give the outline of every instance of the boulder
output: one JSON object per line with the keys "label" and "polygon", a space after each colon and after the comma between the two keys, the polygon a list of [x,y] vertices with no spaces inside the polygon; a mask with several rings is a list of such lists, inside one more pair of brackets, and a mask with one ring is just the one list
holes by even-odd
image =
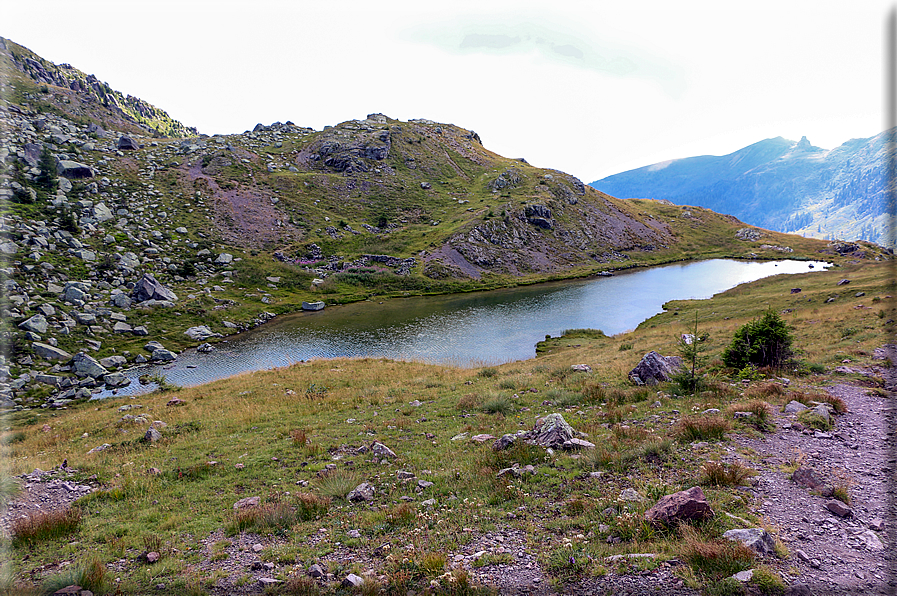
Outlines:
{"label": "boulder", "polygon": [[117,372],[104,375],[103,380],[105,384],[111,387],[120,387],[130,385],[131,381],[121,372]]}
{"label": "boulder", "polygon": [[799,468],[791,476],[792,481],[811,490],[819,491],[824,496],[831,496],[833,490],[826,485],[824,481],[816,475],[815,471],[805,468]]}
{"label": "boulder", "polygon": [[795,400],[792,400],[785,406],[784,411],[787,414],[796,414],[804,410],[809,409],[803,404]]}
{"label": "boulder", "polygon": [[111,210],[103,203],[99,203],[93,206],[92,213],[94,218],[99,222],[104,222],[112,219],[115,217]]}
{"label": "boulder", "polygon": [[123,366],[128,363],[125,357],[120,355],[113,355],[99,360],[100,365],[106,368],[115,368]]}
{"label": "boulder", "polygon": [[369,502],[374,500],[374,487],[368,483],[362,483],[347,494],[347,499],[352,502]]}
{"label": "boulder", "polygon": [[72,358],[72,369],[75,374],[80,377],[86,377],[99,378],[105,376],[109,371],[104,368],[99,362],[84,352],[80,352]]}
{"label": "boulder", "polygon": [[829,511],[840,517],[845,518],[852,516],[852,509],[839,500],[832,500],[827,502],[825,506]]}
{"label": "boulder", "polygon": [[119,293],[112,296],[110,301],[112,305],[118,308],[123,309],[127,309],[131,307],[132,301],[128,295],[124,293]]}
{"label": "boulder", "polygon": [[260,497],[256,496],[242,498],[233,504],[233,509],[237,511],[245,509],[258,508],[260,505]]}
{"label": "boulder", "polygon": [[168,301],[177,301],[178,297],[169,289],[165,287],[155,279],[153,275],[149,273],[145,273],[139,282],[135,286],[132,296],[135,301],[139,303],[149,300]]}
{"label": "boulder", "polygon": [[715,514],[710,507],[700,487],[692,487],[692,488],[662,497],[658,502],[645,513],[645,519],[649,522],[656,525],[672,525],[681,521],[706,519],[711,517]]}
{"label": "boulder", "polygon": [[143,438],[143,442],[151,443],[159,441],[163,437],[160,431],[153,427],[150,427],[146,432]]}
{"label": "boulder", "polygon": [[681,358],[674,356],[665,357],[655,351],[648,352],[629,374],[629,379],[639,385],[655,385],[661,382],[666,382],[671,380],[672,376],[681,368],[682,364]]}
{"label": "boulder", "polygon": [[573,439],[574,431],[572,427],[566,422],[561,414],[557,413],[553,413],[545,416],[537,420],[532,430],[526,433],[523,437],[526,442],[532,444],[544,447],[557,449],[562,447],[564,443]]}
{"label": "boulder", "polygon": [[63,300],[74,303],[76,301],[85,301],[90,298],[89,292],[90,288],[88,285],[82,282],[67,282],[63,290]]}
{"label": "boulder", "polygon": [[379,457],[390,459],[394,459],[398,456],[389,448],[379,442],[375,442],[371,447],[371,452]]}
{"label": "boulder", "polygon": [[82,179],[94,177],[94,172],[90,166],[78,162],[67,160],[60,160],[57,164],[57,174],[65,178],[72,179]]}
{"label": "boulder", "polygon": [[176,359],[176,354],[164,348],[158,348],[152,352],[151,361],[171,361]]}
{"label": "boulder", "polygon": [[214,262],[216,264],[228,264],[232,263],[233,259],[232,255],[228,253],[220,253]]}
{"label": "boulder", "polygon": [[192,340],[197,341],[202,341],[212,337],[222,337],[221,334],[211,331],[206,325],[188,328],[184,333],[186,335]]}
{"label": "boulder", "polygon": [[135,140],[128,136],[123,135],[119,139],[116,147],[120,150],[136,150],[140,148],[139,144]]}
{"label": "boulder", "polygon": [[761,528],[749,528],[745,529],[735,529],[727,531],[723,534],[723,537],[730,540],[740,542],[760,554],[769,554],[775,552],[775,543],[773,537],[765,530]]}
{"label": "boulder", "polygon": [[353,573],[351,573],[343,580],[342,585],[343,587],[356,588],[361,588],[364,584],[364,578]]}
{"label": "boulder", "polygon": [[19,328],[28,331],[39,334],[45,334],[48,328],[48,324],[46,319],[43,315],[37,314],[19,324]]}

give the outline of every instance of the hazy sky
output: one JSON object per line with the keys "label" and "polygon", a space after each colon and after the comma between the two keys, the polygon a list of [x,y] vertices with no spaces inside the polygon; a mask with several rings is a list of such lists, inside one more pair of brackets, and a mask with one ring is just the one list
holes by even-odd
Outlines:
{"label": "hazy sky", "polygon": [[426,118],[475,130],[487,148],[509,157],[524,157],[533,165],[564,170],[588,182],[611,174],[671,158],[707,154],[722,155],[765,138],[780,136],[798,141],[805,134],[814,145],[830,149],[851,138],[874,136],[886,128],[884,85],[886,20],[894,3],[875,0],[755,1],[739,3],[713,1],[457,0],[304,1],[30,0],[0,6],[0,33],[56,63],[67,62],[123,92],[143,98],[206,134],[243,132],[260,122],[288,121],[316,128],[380,112],[397,119]]}

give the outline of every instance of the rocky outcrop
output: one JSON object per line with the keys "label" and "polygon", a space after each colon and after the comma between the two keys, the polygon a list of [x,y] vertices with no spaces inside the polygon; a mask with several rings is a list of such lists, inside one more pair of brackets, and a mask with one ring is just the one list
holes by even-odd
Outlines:
{"label": "rocky outcrop", "polygon": [[667,357],[661,355],[655,351],[651,351],[645,355],[637,365],[630,371],[628,376],[630,380],[638,385],[656,385],[657,383],[670,381],[673,375],[681,369],[682,363],[681,358],[673,356]]}

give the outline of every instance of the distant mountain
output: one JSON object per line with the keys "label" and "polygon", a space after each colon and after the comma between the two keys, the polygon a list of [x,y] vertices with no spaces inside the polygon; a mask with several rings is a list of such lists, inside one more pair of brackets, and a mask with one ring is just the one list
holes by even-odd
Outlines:
{"label": "distant mountain", "polygon": [[868,240],[883,245],[894,246],[893,197],[888,191],[886,159],[894,160],[894,151],[887,152],[888,131],[867,139],[853,139],[832,150],[815,147],[804,136],[798,143],[779,137],[761,141],[724,156],[702,156],[666,161],[607,177],[591,183],[592,187],[616,197],[665,199],[674,203],[707,207],[718,212],[731,214],[748,223],[769,229],[825,239]]}

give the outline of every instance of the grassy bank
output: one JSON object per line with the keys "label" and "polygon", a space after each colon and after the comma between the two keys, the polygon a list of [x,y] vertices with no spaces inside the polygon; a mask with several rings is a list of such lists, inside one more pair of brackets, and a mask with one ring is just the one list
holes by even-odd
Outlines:
{"label": "grassy bank", "polygon": [[[370,359],[319,361],[240,376],[189,389],[82,404],[66,411],[29,410],[8,415],[2,439],[6,477],[66,464],[78,471],[65,478],[96,483],[99,489],[74,503],[77,515],[44,536],[6,540],[11,568],[7,582],[27,591],[81,569],[94,570],[100,593],[205,593],[222,584],[249,588],[258,572],[227,564],[249,554],[274,566],[266,575],[284,582],[267,591],[289,593],[339,592],[338,582],[349,573],[370,573],[367,590],[404,594],[410,589],[459,594],[464,581],[453,556],[488,533],[511,529],[525,534],[545,573],[559,585],[607,573],[635,573],[674,558],[686,563],[675,570],[687,584],[714,591],[725,576],[752,565],[751,556],[715,542],[725,530],[743,526],[722,512],[759,524],[748,496],[731,482],[749,482],[750,471],[708,471],[703,462],[720,459],[731,444],[719,435],[764,432],[758,416],[695,428],[691,415],[716,407],[722,412],[779,407],[791,399],[821,399],[820,387],[835,377],[834,367],[870,365],[874,349],[889,341],[894,329],[893,270],[889,263],[866,262],[805,275],[772,277],[739,287],[703,301],[676,301],[631,333],[610,337],[586,329],[540,343],[539,358],[477,370]],[[704,391],[692,396],[667,385],[647,389],[631,386],[625,375],[650,349],[674,355],[678,336],[691,330],[697,311],[700,333],[710,333],[711,348]],[[775,371],[726,369],[718,359],[738,325],[773,309],[793,328],[799,364]],[[598,448],[577,454],[553,453],[530,446],[499,452],[469,439],[530,429],[537,417],[556,411]],[[641,514],[664,494],[701,484],[717,516],[681,530],[658,529],[643,522]],[[376,490],[371,503],[350,503],[345,495],[364,481]],[[335,575],[332,582],[299,579],[316,562]],[[474,567],[507,563],[509,554],[489,551],[472,563]],[[656,553],[657,558],[611,564],[605,557],[624,553]],[[258,512],[234,512],[236,500],[260,496]],[[141,441],[150,422],[164,421],[159,441]],[[514,464],[534,466],[533,474],[497,474]],[[770,574],[787,571],[787,552],[781,550]],[[396,457],[371,452],[374,441],[388,446]],[[150,550],[160,553],[160,561],[148,565],[140,556]],[[634,489],[639,500],[620,500],[624,489]],[[880,379],[863,379],[871,391],[880,391]],[[571,364],[590,364],[589,373],[571,371]],[[107,442],[111,447],[91,455],[86,452]],[[254,542],[263,545],[259,554],[246,553]],[[787,389],[777,378],[790,378]]]}

